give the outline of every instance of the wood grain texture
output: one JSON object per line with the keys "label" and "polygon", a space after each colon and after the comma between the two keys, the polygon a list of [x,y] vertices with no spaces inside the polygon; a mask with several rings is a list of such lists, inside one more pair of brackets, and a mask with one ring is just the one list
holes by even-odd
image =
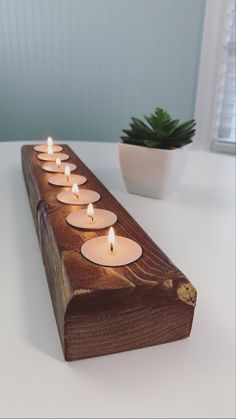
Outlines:
{"label": "wood grain texture", "polygon": [[48,178],[52,175],[41,169],[42,163],[36,157],[37,153],[33,150],[33,146],[22,146],[22,167],[33,216],[44,263],[53,306],[66,361],[106,354],[168,342],[189,336],[191,330],[196,298],[196,290],[181,271],[176,267],[96,177],[74,153],[68,146],[63,145],[64,151],[70,155],[69,162],[77,164],[76,172],[89,179],[83,187],[100,192],[101,198],[94,207],[108,209],[117,213],[118,221],[115,225],[116,234],[128,237],[138,242],[143,248],[142,258],[127,266],[112,268],[95,265],[82,256],[80,250],[83,243],[92,237],[107,234],[107,230],[89,231],[75,229],[66,222],[67,215],[78,208],[71,205],[65,205],[57,201],[56,197],[59,191],[67,189],[49,185]]}

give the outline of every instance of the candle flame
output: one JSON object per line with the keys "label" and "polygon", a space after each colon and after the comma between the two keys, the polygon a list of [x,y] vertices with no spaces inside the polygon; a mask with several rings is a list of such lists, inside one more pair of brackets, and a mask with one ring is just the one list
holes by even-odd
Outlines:
{"label": "candle flame", "polygon": [[52,145],[48,145],[48,153],[49,155],[53,155],[53,149]]}
{"label": "candle flame", "polygon": [[70,167],[67,165],[66,164],[64,172],[65,176],[69,177],[71,172],[70,171]]}
{"label": "candle flame", "polygon": [[79,188],[77,184],[75,183],[73,183],[72,188],[72,193],[78,197],[79,197]]}
{"label": "candle flame", "polygon": [[115,235],[113,227],[110,227],[108,234],[108,242],[110,245],[110,250],[113,251],[113,247],[115,243]]}
{"label": "candle flame", "polygon": [[60,167],[61,163],[61,162],[60,158],[56,158],[56,164],[58,168]]}
{"label": "candle flame", "polygon": [[87,213],[88,217],[92,218],[92,222],[94,218],[94,209],[92,204],[90,203],[87,208]]}
{"label": "candle flame", "polygon": [[47,145],[49,146],[53,146],[53,139],[50,137],[48,137],[47,140]]}

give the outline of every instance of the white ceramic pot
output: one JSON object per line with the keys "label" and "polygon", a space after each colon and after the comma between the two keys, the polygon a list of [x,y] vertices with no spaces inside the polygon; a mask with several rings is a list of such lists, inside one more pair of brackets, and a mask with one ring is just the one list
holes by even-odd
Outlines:
{"label": "white ceramic pot", "polygon": [[159,149],[120,143],[119,146],[119,154],[121,170],[128,192],[153,198],[164,198],[175,192],[181,180],[186,164],[187,151],[188,146],[178,148],[171,150]]}

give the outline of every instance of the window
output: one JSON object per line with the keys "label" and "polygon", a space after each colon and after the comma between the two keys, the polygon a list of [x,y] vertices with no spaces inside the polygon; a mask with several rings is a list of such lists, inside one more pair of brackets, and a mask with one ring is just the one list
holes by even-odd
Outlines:
{"label": "window", "polygon": [[227,10],[225,18],[223,36],[221,47],[221,59],[219,63],[219,67],[217,85],[215,106],[214,108],[213,131],[213,137],[212,148],[216,151],[232,151],[235,147],[235,128],[236,108],[235,101],[236,103],[235,80],[235,0],[230,0],[227,5]]}
{"label": "window", "polygon": [[199,73],[195,114],[195,118],[197,122],[197,130],[195,138],[195,147],[202,149],[225,152],[231,152],[235,153],[235,89],[235,0],[206,0],[206,7]]}

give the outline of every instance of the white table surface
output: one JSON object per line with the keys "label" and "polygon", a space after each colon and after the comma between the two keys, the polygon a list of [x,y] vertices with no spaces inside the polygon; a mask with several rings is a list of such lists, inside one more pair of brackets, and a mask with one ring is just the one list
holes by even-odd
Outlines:
{"label": "white table surface", "polygon": [[235,250],[234,233],[234,157],[210,153],[193,151],[189,152],[189,163],[181,186],[176,194],[166,200],[154,200],[129,194],[125,190],[119,169],[117,144],[70,142],[71,146],[156,242],[189,278],[198,289],[198,299],[192,332],[188,339],[158,346],[112,355],[69,363],[64,362],[41,256],[21,170],[20,147],[23,143],[0,143],[0,185],[1,189],[0,210],[1,259],[0,300],[0,417],[52,418],[119,418],[234,418],[234,254]]}

